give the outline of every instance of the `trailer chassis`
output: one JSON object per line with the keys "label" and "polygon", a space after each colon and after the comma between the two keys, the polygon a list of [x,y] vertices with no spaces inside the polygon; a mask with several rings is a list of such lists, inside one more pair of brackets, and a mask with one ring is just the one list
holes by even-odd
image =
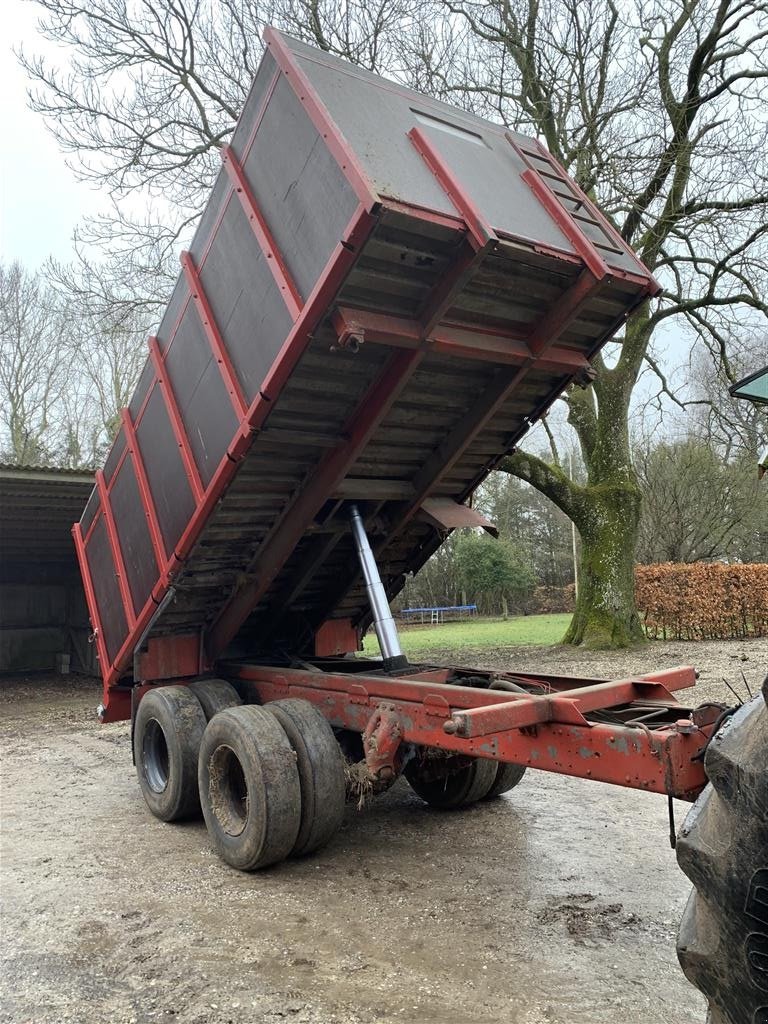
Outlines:
{"label": "trailer chassis", "polygon": [[[478,757],[665,794],[693,802],[706,784],[702,755],[721,709],[709,704],[697,709],[678,703],[672,692],[695,684],[695,670],[683,666],[626,680],[591,679],[531,673],[495,673],[469,668],[453,668],[423,665],[393,677],[380,671],[381,662],[347,659],[315,659],[293,667],[245,662],[221,663],[220,674],[232,680],[247,702],[262,703],[296,697],[314,704],[335,729],[362,733],[365,758],[372,782],[391,782],[399,774],[410,747],[424,747],[455,754]],[[508,692],[509,683],[525,692]]]}

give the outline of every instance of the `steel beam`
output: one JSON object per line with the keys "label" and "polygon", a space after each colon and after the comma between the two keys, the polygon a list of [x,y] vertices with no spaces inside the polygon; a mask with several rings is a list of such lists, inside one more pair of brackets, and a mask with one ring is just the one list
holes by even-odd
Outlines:
{"label": "steel beam", "polygon": [[[335,311],[333,319],[335,327],[342,337],[355,338],[360,342],[415,349],[420,348],[427,351],[462,359],[520,366],[535,356],[529,345],[530,334],[512,336],[495,333],[487,333],[446,325],[438,325],[427,338],[422,335],[421,326],[416,320],[341,307]],[[538,359],[538,367],[545,371],[567,374],[589,373],[593,367],[582,353],[564,346],[553,345]]]}
{"label": "steel beam", "polygon": [[492,226],[484,217],[474,201],[468,196],[464,188],[442,156],[437,148],[420,127],[413,127],[408,133],[408,137],[434,175],[444,191],[459,213],[467,226],[474,248],[479,251],[498,239]]}
{"label": "steel beam", "polygon": [[[382,702],[398,717],[402,728],[402,742],[508,763],[515,763],[572,776],[592,779],[692,800],[701,792],[707,780],[699,754],[709,735],[709,726],[688,730],[690,711],[670,700],[670,723],[653,729],[590,722],[585,725],[542,720],[533,728],[510,728],[482,736],[465,737],[444,731],[444,723],[455,708],[499,707],[509,703],[509,694],[438,683],[417,682],[411,679],[233,664],[219,667],[226,674],[252,687],[255,698],[262,702],[289,697],[307,700],[314,704],[334,726],[364,733]],[[684,730],[677,727],[678,711],[687,724]]]}
{"label": "steel beam", "polygon": [[198,270],[189,251],[183,251],[180,258],[181,263],[193,303],[196,309],[202,326],[209,343],[229,397],[239,421],[243,420],[248,407],[243,391],[225,344],[223,336],[217,324],[209,301],[203,288]]}
{"label": "steel beam", "polygon": [[155,336],[149,336],[148,346],[160,389],[182,460],[186,476],[196,504],[202,500],[205,491],[202,482],[170,380],[167,374],[158,340]]}
{"label": "steel beam", "polygon": [[555,695],[528,695],[507,693],[508,702],[490,707],[482,707],[453,713],[451,719],[443,725],[445,730],[465,737],[485,735],[513,728],[524,728],[548,721],[564,724],[588,725],[584,716],[588,712],[641,701],[645,704],[649,701],[664,703],[673,701],[671,694],[662,684],[649,682],[643,683],[632,679],[599,683],[572,691],[565,691]]}
{"label": "steel beam", "polygon": [[225,146],[222,150],[221,158],[230,180],[269,268],[285,302],[291,317],[296,320],[302,308],[303,300],[295,283],[253,195],[242,168],[230,146]]}
{"label": "steel beam", "polygon": [[132,629],[136,621],[136,616],[133,601],[128,583],[125,565],[116,526],[112,512],[108,491],[103,472],[100,468],[95,475],[102,513],[105,522],[110,547],[128,628]]}

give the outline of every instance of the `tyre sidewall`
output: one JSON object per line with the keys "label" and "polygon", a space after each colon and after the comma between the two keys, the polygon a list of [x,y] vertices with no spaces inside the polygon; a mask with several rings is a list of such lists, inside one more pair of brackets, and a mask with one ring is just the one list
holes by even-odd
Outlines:
{"label": "tyre sidewall", "polygon": [[526,771],[526,767],[522,765],[507,763],[499,763],[497,773],[495,779],[490,789],[483,798],[485,800],[491,800],[504,794],[517,786],[522,779]]}
{"label": "tyre sidewall", "polygon": [[307,700],[287,699],[268,703],[264,708],[276,717],[296,754],[301,790],[301,824],[292,855],[303,856],[325,845],[342,823],[346,802],[346,787],[343,756],[332,730],[324,716]]}
{"label": "tyre sidewall", "polygon": [[445,776],[425,780],[421,762],[417,760],[409,762],[405,770],[406,778],[416,793],[432,807],[447,810],[457,809],[468,806],[484,798],[493,786],[497,776],[497,762],[475,757],[469,764],[455,770],[450,770],[450,761],[446,766]]}
{"label": "tyre sidewall", "polygon": [[[206,724],[202,708],[194,695],[185,686],[170,686],[156,688],[145,694],[139,705],[134,725],[134,756],[139,784],[146,803],[153,814],[163,821],[173,821],[199,814],[200,808],[197,786],[197,759]],[[145,737],[153,721],[157,723],[164,735],[168,758],[167,782],[164,789],[158,793],[150,784],[144,758]]]}
{"label": "tyre sidewall", "polygon": [[207,721],[211,720],[219,712],[230,707],[240,706],[243,702],[232,684],[223,679],[198,679],[189,684],[190,691],[194,693],[201,705]]}
{"label": "tyre sidewall", "polygon": [[[296,757],[285,734],[274,716],[257,706],[245,705],[220,711],[207,725],[201,746],[198,764],[198,783],[203,816],[217,852],[231,866],[240,870],[254,870],[282,860],[290,854],[299,831],[301,798]],[[218,788],[214,756],[221,747],[229,748],[239,761],[248,790],[248,806],[244,825],[236,835],[228,831],[217,808]]]}

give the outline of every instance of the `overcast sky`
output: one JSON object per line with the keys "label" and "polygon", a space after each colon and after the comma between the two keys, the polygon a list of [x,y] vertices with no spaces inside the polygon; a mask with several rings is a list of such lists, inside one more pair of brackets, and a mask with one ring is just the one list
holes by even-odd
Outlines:
{"label": "overcast sky", "polygon": [[65,260],[72,252],[71,240],[74,227],[83,216],[99,207],[100,197],[92,185],[78,182],[40,116],[28,109],[26,95],[27,79],[12,50],[21,43],[28,53],[40,52],[45,45],[36,31],[37,14],[35,5],[19,0],[2,0],[2,41],[0,45],[0,117],[3,128],[0,138],[0,259],[6,262],[17,259],[30,268],[37,268],[50,254]]}
{"label": "overcast sky", "polygon": [[[3,39],[0,43],[0,116],[4,130],[0,134],[0,260],[7,262],[18,260],[31,270],[39,267],[50,254],[64,261],[72,256],[72,232],[84,216],[107,206],[106,197],[91,183],[79,182],[41,118],[29,109],[27,101],[28,80],[12,50],[22,44],[29,54],[43,52],[53,59],[62,57],[36,32],[37,6],[25,0],[2,0]],[[672,354],[674,363],[683,362],[688,346],[675,326],[670,326],[658,340],[664,363]]]}

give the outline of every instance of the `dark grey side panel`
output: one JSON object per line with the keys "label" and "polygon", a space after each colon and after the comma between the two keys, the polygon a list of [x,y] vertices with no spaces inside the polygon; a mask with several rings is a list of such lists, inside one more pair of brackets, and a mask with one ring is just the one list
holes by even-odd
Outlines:
{"label": "dark grey side panel", "polygon": [[232,139],[232,147],[241,163],[243,154],[250,141],[259,116],[263,108],[264,101],[276,70],[276,63],[270,52],[266,51],[262,59],[245,103]]}
{"label": "dark grey side panel", "polygon": [[[452,215],[457,210],[407,136],[414,126],[429,136],[464,189],[494,229],[520,238],[542,243],[573,253],[574,247],[522,180],[526,165],[504,135],[504,127],[416,93],[291,39],[289,45],[356,155],[378,194]],[[638,264],[628,252],[602,252],[609,264],[636,273]],[[531,147],[533,141],[514,134],[515,142]],[[593,240],[605,241],[599,232],[592,232]],[[549,170],[543,162],[537,169]]]}
{"label": "dark grey side panel", "polygon": [[201,281],[246,397],[250,401],[256,396],[273,361],[292,325],[292,320],[278,287],[239,201],[233,199],[229,203],[201,272]]}
{"label": "dark grey side panel", "polygon": [[114,659],[127,634],[127,625],[115,568],[112,557],[104,518],[101,517],[94,529],[86,549],[93,587],[101,625],[102,634],[110,660]]}
{"label": "dark grey side panel", "polygon": [[278,247],[303,298],[307,298],[356,209],[357,199],[342,171],[322,140],[286,79],[281,77],[273,92],[244,167],[251,191],[263,214]]}
{"label": "dark grey side panel", "polygon": [[238,423],[217,363],[194,306],[190,303],[177,330],[166,359],[166,369],[203,483],[207,485],[234,436]]}
{"label": "dark grey side panel", "polygon": [[188,483],[183,463],[159,387],[155,386],[136,430],[137,440],[152,494],[166,552],[171,554],[194,511],[194,499]]}
{"label": "dark grey side panel", "polygon": [[135,613],[141,610],[149,597],[158,575],[158,568],[132,461],[127,458],[118,472],[110,493],[110,501]]}
{"label": "dark grey side panel", "polygon": [[120,459],[125,449],[125,437],[122,427],[114,440],[106,459],[103,470],[105,481],[108,485],[114,474]]}
{"label": "dark grey side panel", "polygon": [[174,287],[169,300],[169,304],[159,326],[157,334],[160,350],[164,353],[172,339],[175,326],[179,319],[189,298],[189,292],[184,277],[180,275]]}
{"label": "dark grey side panel", "polygon": [[128,406],[131,420],[135,423],[140,411],[142,405],[152,385],[155,375],[154,367],[152,361],[148,358],[145,364],[133,395]]}

